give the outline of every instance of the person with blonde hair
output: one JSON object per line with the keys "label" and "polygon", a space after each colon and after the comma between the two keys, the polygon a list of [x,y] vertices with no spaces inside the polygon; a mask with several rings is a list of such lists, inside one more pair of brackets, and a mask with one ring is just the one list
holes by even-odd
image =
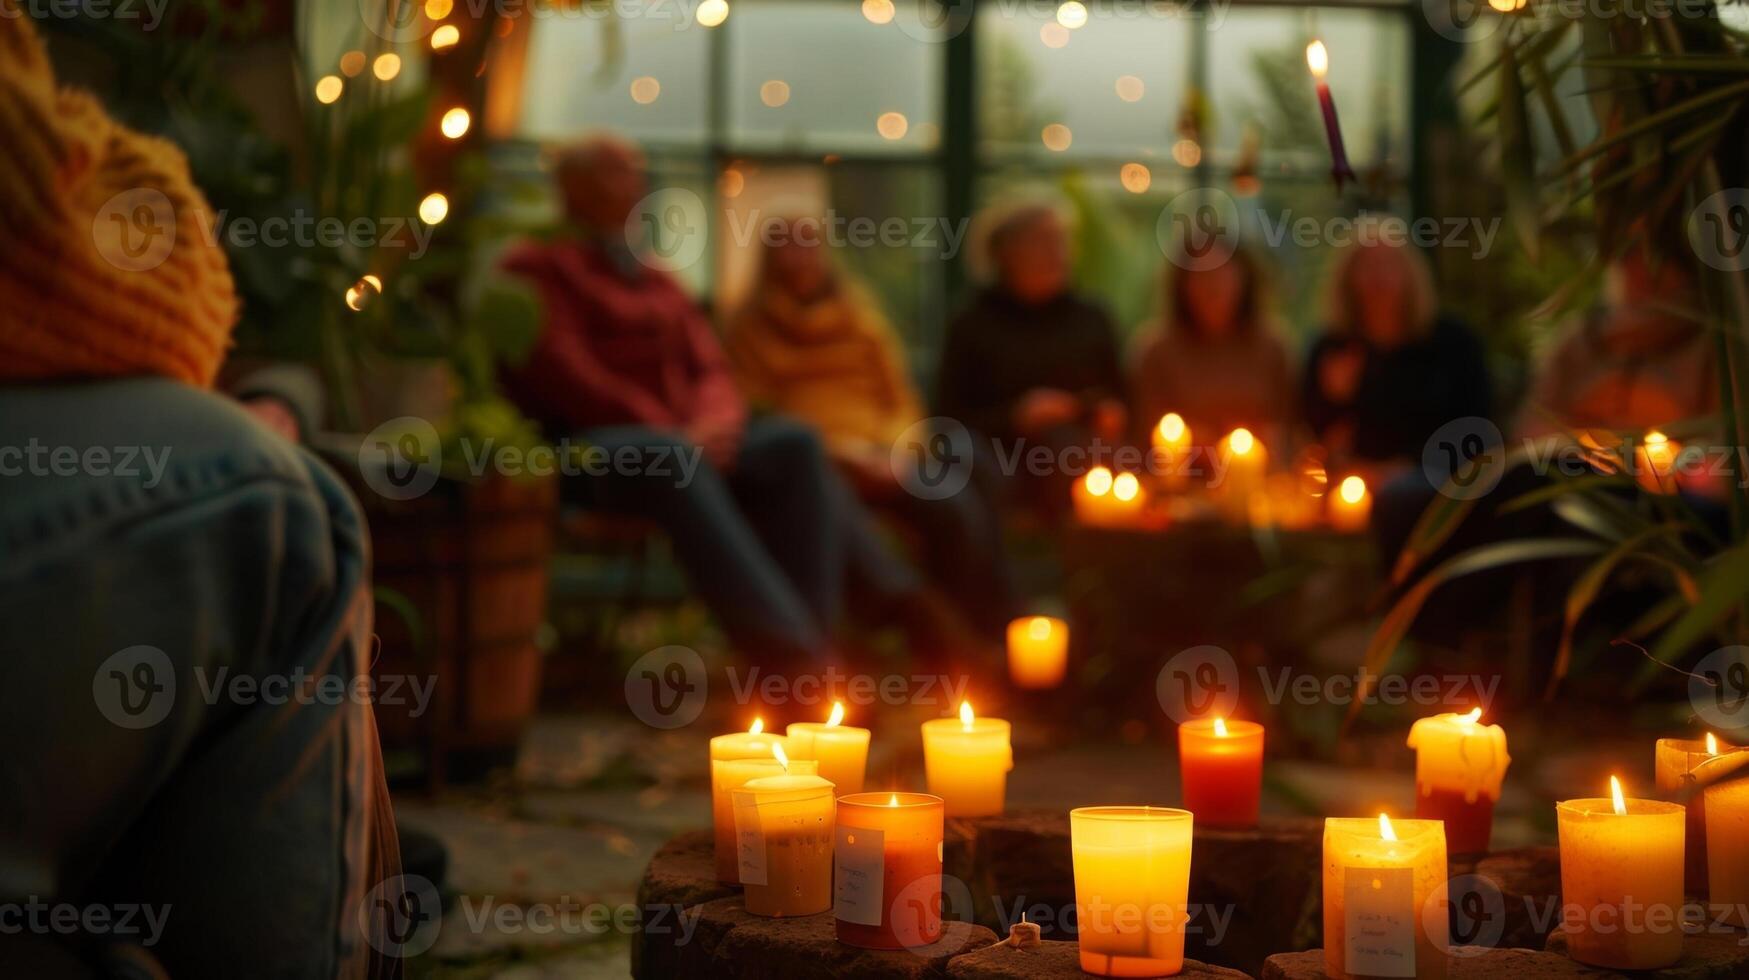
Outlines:
{"label": "person with blonde hair", "polygon": [[1325,327],[1308,352],[1302,388],[1302,417],[1335,460],[1349,459],[1368,466],[1389,468],[1421,459],[1427,439],[1443,424],[1467,417],[1488,417],[1491,407],[1491,383],[1481,342],[1463,322],[1440,312],[1429,265],[1412,244],[1388,233],[1389,225],[1369,221],[1358,225],[1355,236],[1336,256],[1328,277],[1329,314]]}

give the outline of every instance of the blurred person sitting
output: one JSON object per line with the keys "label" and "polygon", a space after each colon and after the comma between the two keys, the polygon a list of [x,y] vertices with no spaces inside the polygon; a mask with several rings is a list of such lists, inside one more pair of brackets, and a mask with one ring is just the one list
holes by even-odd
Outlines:
{"label": "blurred person sitting", "polygon": [[503,269],[534,284],[543,306],[544,326],[528,358],[505,372],[507,394],[553,434],[574,434],[615,461],[612,473],[567,481],[566,494],[584,505],[649,519],[667,530],[690,581],[739,646],[793,663],[825,658],[847,594],[854,590],[874,617],[893,617],[929,646],[950,626],[913,571],[888,551],[809,427],[777,416],[752,418],[709,321],[675,280],[636,251],[627,237],[627,220],[647,191],[644,157],[636,146],[600,135],[567,147],[557,156],[555,176],[572,236],[515,246],[503,260]]}
{"label": "blurred person sitting", "polygon": [[[973,432],[981,449],[990,444],[997,459],[1016,459],[1031,445],[1047,445],[1059,460],[1065,448],[1087,449],[1096,437],[1112,445],[1121,438],[1126,421],[1126,384],[1115,328],[1107,311],[1071,291],[1069,241],[1064,221],[1051,205],[1031,204],[982,214],[979,222],[988,226],[981,243],[993,278],[949,324],[939,371],[937,404],[940,414],[957,420]],[[1059,519],[1069,508],[1069,487],[1076,474],[1061,466],[1035,480],[1021,480],[1013,488],[1047,519]],[[1024,467],[1009,475],[1017,479],[1026,474]]]}
{"label": "blurred person sitting", "polygon": [[767,223],[755,291],[731,321],[725,344],[741,388],[753,402],[816,426],[829,451],[866,498],[896,511],[916,530],[933,580],[967,610],[983,634],[994,636],[1012,615],[1000,530],[981,495],[964,491],[936,500],[907,493],[894,471],[893,446],[907,428],[924,418],[921,400],[907,367],[900,341],[870,295],[832,266],[811,220],[790,218]]}
{"label": "blurred person sitting", "polygon": [[1270,316],[1264,270],[1253,251],[1238,247],[1223,261],[1207,264],[1177,258],[1167,264],[1163,278],[1165,312],[1159,322],[1139,332],[1132,357],[1137,427],[1152,426],[1168,413],[1178,413],[1200,445],[1211,446],[1232,429],[1243,427],[1263,437],[1267,445],[1280,445],[1295,403],[1289,355]]}
{"label": "blurred person sitting", "polygon": [[1370,472],[1369,483],[1379,486],[1391,475],[1419,465],[1427,439],[1444,424],[1467,417],[1489,417],[1492,387],[1481,342],[1464,323],[1440,312],[1430,269],[1421,253],[1376,222],[1356,222],[1354,239],[1340,250],[1329,274],[1329,316],[1323,331],[1309,350],[1302,387],[1302,416],[1333,459]]}
{"label": "blurred person sitting", "polygon": [[[364,698],[269,698],[274,682],[353,690],[367,673],[372,611],[366,532],[356,502],[329,469],[211,390],[239,305],[224,251],[200,233],[211,215],[179,149],[115,124],[88,94],[58,87],[29,17],[0,0],[0,154],[8,179],[0,183],[0,459],[5,508],[0,511],[0,620],[6,627],[0,684],[0,907],[29,902],[110,913],[111,931],[83,913],[75,930],[0,928],[0,976],[104,975],[351,977],[398,974],[396,951],[371,892],[397,878],[399,866],[372,709]],[[140,911],[131,934],[119,928],[121,913]]]}

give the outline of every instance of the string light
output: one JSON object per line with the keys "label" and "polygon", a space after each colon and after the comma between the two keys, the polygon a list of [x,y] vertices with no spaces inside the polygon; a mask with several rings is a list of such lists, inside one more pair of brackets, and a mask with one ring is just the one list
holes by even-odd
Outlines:
{"label": "string light", "polygon": [[1139,77],[1125,74],[1116,80],[1115,89],[1117,95],[1122,101],[1134,103],[1141,100],[1145,92],[1145,85]]}
{"label": "string light", "polygon": [[775,79],[764,82],[760,88],[760,98],[765,106],[775,108],[780,107],[786,104],[790,97],[790,86],[784,81]]}
{"label": "string light", "polygon": [[[1123,165],[1120,170],[1120,181],[1123,187],[1128,191],[1135,194],[1145,193],[1151,185],[1151,172],[1145,165],[1135,162],[1131,162]],[[1178,424],[1182,427],[1182,421]]]}
{"label": "string light", "polygon": [[861,11],[864,17],[870,22],[877,25],[883,25],[891,22],[895,16],[896,8],[892,0],[862,0]]}
{"label": "string light", "polygon": [[884,138],[890,140],[898,140],[904,137],[909,127],[908,119],[900,112],[887,112],[881,114],[877,120],[877,132]]}
{"label": "string light", "polygon": [[1078,29],[1087,23],[1088,11],[1085,5],[1077,0],[1068,0],[1060,4],[1056,12],[1056,21],[1065,28],[1072,30]]}
{"label": "string light", "polygon": [[366,65],[366,54],[362,51],[355,50],[344,53],[339,60],[339,67],[342,74],[349,78],[358,76],[364,69]]}
{"label": "string light", "polygon": [[714,28],[724,23],[729,15],[729,6],[726,0],[705,0],[698,7],[695,13],[695,18],[700,25],[709,28]]}
{"label": "string light", "polygon": [[314,89],[314,94],[317,101],[322,104],[331,104],[337,101],[343,93],[344,83],[340,77],[333,75],[326,75],[318,80]]}
{"label": "string light", "polygon": [[425,197],[418,206],[418,214],[421,220],[430,225],[436,225],[444,221],[448,214],[449,208],[449,203],[446,196],[439,192],[433,192]]}
{"label": "string light", "polygon": [[1056,152],[1062,152],[1070,146],[1072,141],[1072,133],[1066,125],[1059,123],[1053,123],[1045,126],[1041,134],[1042,141],[1047,148]]}
{"label": "string light", "polygon": [[648,105],[656,101],[660,94],[661,87],[659,82],[654,76],[640,76],[632,81],[630,85],[630,95],[633,101],[641,105]]}
{"label": "string light", "polygon": [[373,64],[373,73],[379,80],[386,81],[394,79],[400,72],[402,65],[400,57],[392,52],[380,55]]}
{"label": "string light", "polygon": [[457,26],[449,24],[437,26],[430,39],[430,45],[433,50],[440,51],[453,47],[460,42],[460,31]]}
{"label": "string light", "polygon": [[471,117],[467,109],[460,107],[454,107],[445,112],[441,120],[440,127],[443,135],[452,140],[461,138],[470,129]]}

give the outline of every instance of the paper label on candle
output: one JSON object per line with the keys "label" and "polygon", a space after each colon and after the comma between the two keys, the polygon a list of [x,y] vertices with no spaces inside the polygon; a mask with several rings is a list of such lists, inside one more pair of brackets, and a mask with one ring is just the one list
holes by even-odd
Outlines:
{"label": "paper label on candle", "polygon": [[1347,973],[1364,976],[1415,978],[1416,917],[1413,900],[1413,870],[1408,868],[1367,868],[1352,867],[1344,869],[1345,919],[1345,960]]}
{"label": "paper label on candle", "polygon": [[736,831],[738,877],[741,884],[768,885],[766,845],[757,806],[736,806],[734,810]]}
{"label": "paper label on candle", "polygon": [[834,913],[836,919],[851,923],[879,927],[883,920],[884,831],[837,825],[835,842]]}

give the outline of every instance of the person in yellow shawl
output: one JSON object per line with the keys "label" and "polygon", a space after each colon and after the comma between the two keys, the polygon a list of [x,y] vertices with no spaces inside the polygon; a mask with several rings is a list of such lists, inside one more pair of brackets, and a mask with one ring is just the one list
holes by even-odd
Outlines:
{"label": "person in yellow shawl", "polygon": [[927,416],[898,337],[870,295],[831,265],[817,226],[802,218],[776,218],[761,226],[762,257],[752,294],[730,322],[725,343],[738,384],[754,405],[804,421],[819,430],[830,452],[867,501],[901,518],[921,539],[924,561],[933,581],[955,598],[979,633],[995,638],[1012,613],[1013,605],[996,517],[975,485],[940,499],[925,499],[906,492],[892,469],[892,446],[906,429]]}

